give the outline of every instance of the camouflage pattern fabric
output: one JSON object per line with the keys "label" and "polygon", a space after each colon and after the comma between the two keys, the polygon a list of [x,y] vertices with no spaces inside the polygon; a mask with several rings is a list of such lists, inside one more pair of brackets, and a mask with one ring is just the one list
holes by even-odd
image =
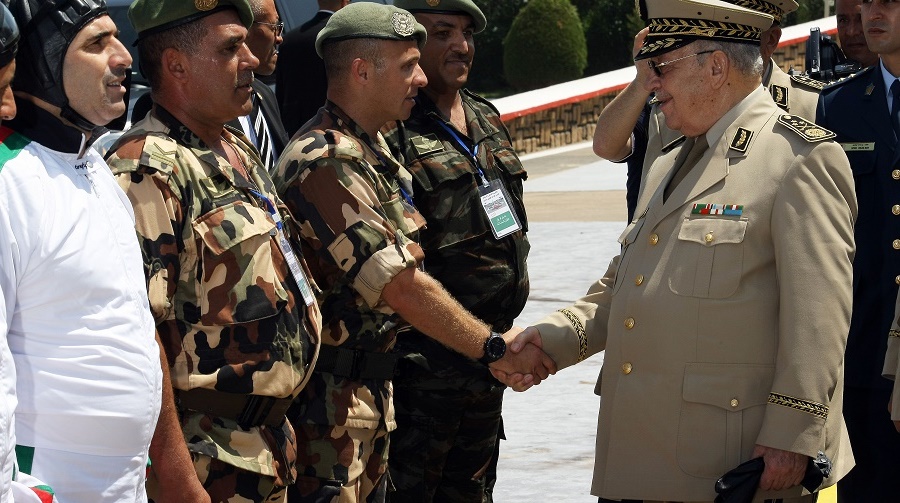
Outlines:
{"label": "camouflage pattern fabric", "polygon": [[[313,275],[322,292],[319,298],[323,319],[323,344],[377,353],[388,351],[394,343],[396,330],[403,322],[381,299],[381,290],[396,274],[421,262],[423,253],[416,241],[423,222],[420,214],[405,200],[403,192],[410,193],[410,175],[389,153],[380,135],[372,139],[333,103],[327,102],[318,115],[298,132],[282,154],[273,177],[279,193],[299,223],[303,246]],[[359,501],[366,501],[364,487],[378,486],[380,472],[367,473],[368,481],[350,473],[351,463],[369,467],[370,459],[380,466],[385,456],[386,443],[376,444],[365,460],[343,456],[344,447],[333,442],[337,431],[346,431],[350,440],[361,442],[373,432],[385,433],[395,428],[390,381],[372,379],[358,380],[337,376],[317,367],[309,383],[288,414],[296,429],[310,432],[301,448],[304,453],[298,461],[298,472],[303,476],[320,479],[321,488],[340,480],[348,494],[359,494]]]}
{"label": "camouflage pattern fabric", "polygon": [[[385,501],[389,478],[385,476],[387,472],[389,434],[385,431],[359,428],[305,424],[298,427],[297,432],[299,449],[298,464],[305,466],[313,466],[324,461],[336,467],[334,474],[337,478],[328,480],[300,473],[295,484],[288,488],[288,502],[293,503],[351,502],[376,503]],[[324,451],[318,447],[323,438],[332,448]],[[319,460],[326,456],[331,459]]]}
{"label": "camouflage pattern fabric", "polygon": [[[262,193],[277,207],[289,233],[291,217],[279,198],[255,151],[241,134],[226,128],[222,137],[239,152],[253,179],[249,181],[159,105],[153,113],[130,129],[111,149],[106,160],[134,206],[137,231],[145,261],[151,307],[169,362],[173,386],[177,389],[209,388],[227,394],[252,394],[280,398],[296,396],[308,370],[312,337],[318,334],[321,319],[316,306],[306,307],[273,234],[276,227],[264,201],[250,191]],[[294,479],[295,437],[291,426],[286,420],[280,428],[254,427],[243,429],[233,420],[182,410],[182,428],[189,450],[286,485]]]}
{"label": "camouflage pattern fabric", "polygon": [[[199,479],[210,496],[212,502],[243,503],[284,503],[286,499],[286,487],[278,484],[275,477],[262,476],[257,473],[246,471],[211,457],[192,452],[192,460]],[[148,480],[147,487],[149,499],[149,503],[166,503],[153,497],[157,494],[158,481],[152,475]]]}
{"label": "camouflage pattern fabric", "polygon": [[[529,292],[526,259],[529,249],[522,183],[527,175],[511,145],[508,131],[491,103],[464,89],[461,93],[469,135],[459,131],[443,118],[431,100],[421,92],[409,120],[388,124],[383,130],[389,147],[413,175],[414,201],[429,225],[420,233],[426,256],[425,267],[463,306],[501,333],[508,330],[523,308]],[[493,458],[500,422],[503,387],[490,374],[485,366],[469,359],[414,331],[400,333],[394,350],[404,355],[394,385],[398,429],[392,433],[390,473],[397,492],[388,495],[391,501],[455,501],[482,502],[485,485],[492,487],[494,481],[485,475],[486,463]],[[481,180],[474,162],[446,129],[451,128],[471,152],[478,145],[478,162],[487,180],[501,180],[511,199],[511,203],[524,228],[499,240],[495,238],[481,204],[478,188]]]}

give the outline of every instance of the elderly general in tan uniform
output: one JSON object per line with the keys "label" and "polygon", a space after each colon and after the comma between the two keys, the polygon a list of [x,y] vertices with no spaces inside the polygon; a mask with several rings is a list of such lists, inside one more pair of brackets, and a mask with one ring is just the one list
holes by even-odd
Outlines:
{"label": "elderly general in tan uniform", "polygon": [[763,65],[758,48],[760,33],[771,25],[771,16],[716,0],[647,0],[643,13],[651,28],[637,56],[656,69],[644,84],[656,92],[668,126],[687,135],[686,143],[657,159],[647,175],[648,205],[621,234],[621,253],[585,297],[527,329],[512,346],[527,340],[539,340],[561,369],[605,349],[592,494],[614,500],[713,501],[716,479],[742,462],[762,456],[766,464],[756,499],[781,498],[810,501],[813,497],[799,485],[810,459],[823,452],[834,465],[821,487],[832,485],[854,465],[842,414],[843,355],[850,321],[854,224],[857,208],[850,165],[829,132],[776,106],[761,84]]}

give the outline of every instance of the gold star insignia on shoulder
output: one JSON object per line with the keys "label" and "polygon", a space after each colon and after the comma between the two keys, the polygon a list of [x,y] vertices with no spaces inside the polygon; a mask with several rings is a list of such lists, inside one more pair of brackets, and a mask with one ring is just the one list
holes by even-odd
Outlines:
{"label": "gold star insignia on shoulder", "polygon": [[832,139],[836,137],[835,133],[821,127],[799,116],[793,115],[785,114],[778,117],[778,122],[795,132],[808,142],[818,142]]}
{"label": "gold star insignia on shoulder", "polygon": [[790,75],[791,80],[798,83],[817,90],[817,91],[821,91],[824,87],[826,83],[813,79],[807,75],[801,74],[796,75]]}

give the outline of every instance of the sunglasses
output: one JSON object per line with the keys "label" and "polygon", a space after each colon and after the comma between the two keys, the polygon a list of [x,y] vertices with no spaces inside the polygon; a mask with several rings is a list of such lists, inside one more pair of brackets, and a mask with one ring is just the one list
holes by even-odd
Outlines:
{"label": "sunglasses", "polygon": [[269,23],[258,21],[254,21],[254,24],[259,24],[264,25],[269,27],[273,30],[276,37],[279,37],[283,33],[285,25],[283,21],[279,21],[276,23]]}
{"label": "sunglasses", "polygon": [[657,77],[662,77],[662,73],[660,69],[675,62],[700,55],[715,52],[714,50],[707,50],[688,55],[668,61],[660,63],[656,63],[653,61],[648,61],[648,65]]}

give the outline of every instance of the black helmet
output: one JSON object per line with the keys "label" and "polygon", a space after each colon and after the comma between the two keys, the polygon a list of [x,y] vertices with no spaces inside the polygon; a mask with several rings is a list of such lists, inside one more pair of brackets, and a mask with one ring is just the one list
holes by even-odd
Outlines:
{"label": "black helmet", "polygon": [[12,13],[22,33],[15,79],[15,89],[29,94],[61,108],[61,116],[81,129],[92,130],[98,126],[89,122],[69,106],[63,83],[63,61],[69,45],[81,29],[96,18],[107,13],[106,0],[4,0]]}
{"label": "black helmet", "polygon": [[19,38],[20,37],[16,22],[11,13],[4,4],[0,4],[0,68],[7,66],[16,56]]}

